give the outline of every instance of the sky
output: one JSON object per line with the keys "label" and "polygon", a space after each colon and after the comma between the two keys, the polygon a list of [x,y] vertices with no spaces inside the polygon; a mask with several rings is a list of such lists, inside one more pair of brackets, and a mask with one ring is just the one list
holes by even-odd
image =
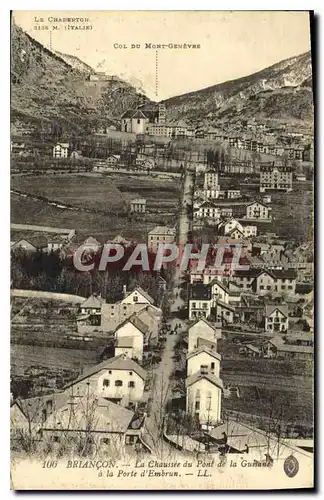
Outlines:
{"label": "sky", "polygon": [[[76,56],[97,70],[121,77],[140,86],[148,97],[154,100],[161,100],[251,74],[284,59],[303,53],[310,50],[310,33],[308,12],[258,11],[39,11],[15,11],[13,15],[16,23],[34,38],[46,46],[52,45],[52,49]],[[200,44],[201,49],[159,49],[156,57],[156,50],[145,48],[145,43],[159,44]],[[90,18],[87,22],[73,22],[53,21],[53,18],[73,18]],[[66,25],[75,26],[92,26],[91,30],[66,29]],[[140,49],[132,49],[130,44],[140,44]],[[128,48],[114,48],[115,44]],[[53,31],[53,25],[59,28]]]}

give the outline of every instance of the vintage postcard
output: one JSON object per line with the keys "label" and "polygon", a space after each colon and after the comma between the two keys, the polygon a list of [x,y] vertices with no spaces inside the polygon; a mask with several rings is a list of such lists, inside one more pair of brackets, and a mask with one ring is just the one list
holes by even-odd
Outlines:
{"label": "vintage postcard", "polygon": [[312,12],[297,11],[13,11],[11,18],[11,393],[10,397],[11,485],[12,490],[236,490],[313,488],[314,484],[314,272],[313,196],[314,178],[313,75],[311,46]]}

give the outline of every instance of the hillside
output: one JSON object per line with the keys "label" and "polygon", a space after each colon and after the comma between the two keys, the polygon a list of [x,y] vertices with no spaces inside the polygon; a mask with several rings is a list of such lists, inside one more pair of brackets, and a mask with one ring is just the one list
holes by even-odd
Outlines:
{"label": "hillside", "polygon": [[33,126],[39,129],[48,128],[58,130],[60,135],[73,131],[87,131],[96,124],[105,122],[109,124],[119,118],[123,111],[133,106],[139,102],[150,102],[147,98],[128,83],[116,78],[112,81],[96,82],[90,82],[88,76],[91,68],[74,56],[52,52],[28,35],[23,30],[13,23],[11,38],[11,121],[13,131],[16,125]]}
{"label": "hillside", "polygon": [[171,98],[165,101],[169,118],[178,120],[183,119],[190,123],[199,121],[205,124],[218,125],[223,121],[229,122],[234,121],[238,118],[247,119],[253,116],[259,118],[298,119],[311,121],[313,116],[313,105],[311,79],[312,71],[310,51],[301,55],[287,59],[254,74],[235,80],[229,81],[200,90]]}
{"label": "hillside", "polygon": [[95,72],[95,71],[92,67],[85,63],[77,57],[73,55],[67,54],[62,53],[58,51],[54,51],[54,53],[62,59],[74,69],[75,69],[86,74],[87,75],[96,73]]}

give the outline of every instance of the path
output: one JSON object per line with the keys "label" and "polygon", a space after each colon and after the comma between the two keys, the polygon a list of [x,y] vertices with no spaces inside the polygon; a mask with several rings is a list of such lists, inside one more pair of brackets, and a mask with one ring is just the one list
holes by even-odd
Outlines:
{"label": "path", "polygon": [[[152,375],[154,378],[152,394],[153,399],[150,416],[146,419],[145,430],[143,437],[152,450],[156,450],[159,455],[164,457],[174,455],[175,449],[161,438],[161,429],[163,426],[163,419],[165,412],[165,407],[169,398],[170,384],[170,379],[173,369],[173,363],[174,347],[180,333],[186,326],[185,322],[176,317],[172,317],[168,321],[173,331],[176,324],[181,325],[178,333],[172,335],[168,334],[161,361],[157,367],[153,369]],[[178,240],[180,245],[184,245],[188,240],[188,235],[190,228],[190,221],[187,212],[187,204],[192,204],[192,175],[186,174],[180,201],[179,222],[179,229]],[[170,309],[171,313],[175,313],[186,306],[180,295],[181,272],[178,266],[175,273]]]}

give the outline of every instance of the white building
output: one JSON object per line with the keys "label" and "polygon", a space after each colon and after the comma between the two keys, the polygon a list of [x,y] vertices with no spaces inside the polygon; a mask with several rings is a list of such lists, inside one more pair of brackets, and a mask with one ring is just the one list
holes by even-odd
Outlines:
{"label": "white building", "polygon": [[216,376],[216,377],[220,377],[220,368],[221,356],[216,350],[209,347],[205,345],[202,345],[187,355],[187,378],[194,374],[198,372],[203,373],[210,373]]}
{"label": "white building", "polygon": [[131,200],[130,205],[130,211],[133,213],[145,213],[146,211],[146,199],[140,198],[136,199]]}
{"label": "white building", "polygon": [[148,129],[149,119],[142,110],[139,109],[135,111],[133,110],[128,110],[122,115],[121,120],[121,128],[122,132],[126,132],[138,134],[143,134],[147,133]]}
{"label": "white building", "polygon": [[194,209],[194,214],[196,218],[201,219],[206,219],[211,221],[215,223],[217,223],[220,217],[220,211],[219,207],[217,207],[210,201],[204,201],[198,207]]}
{"label": "white building", "polygon": [[120,155],[118,155],[112,154],[114,155],[110,155],[106,160],[106,164],[109,166],[113,166],[117,165],[120,161]]}
{"label": "white building", "polygon": [[133,291],[126,293],[124,298],[122,299],[121,303],[124,304],[130,304],[134,303],[143,304],[149,304],[153,305],[154,303],[154,299],[144,290],[140,287],[138,285]]}
{"label": "white building", "polygon": [[126,406],[130,403],[136,403],[143,399],[146,374],[145,370],[134,361],[126,356],[117,356],[106,360],[84,371],[80,377],[64,388],[73,388],[73,392],[74,396],[87,394],[88,390],[90,394],[95,394],[100,397],[111,399],[114,402],[119,402],[122,406]]}
{"label": "white building", "polygon": [[148,134],[154,136],[171,137],[173,136],[174,128],[173,126],[166,123],[149,123],[148,126]]}
{"label": "white building", "polygon": [[173,227],[161,226],[157,226],[149,232],[148,235],[148,246],[153,252],[157,251],[159,245],[162,244],[171,243],[175,242],[176,236],[176,229]]}
{"label": "white building", "polygon": [[273,191],[283,191],[288,192],[292,190],[292,183],[293,175],[291,166],[280,165],[276,165],[274,164],[270,166],[260,165],[260,192]]}
{"label": "white building", "polygon": [[218,199],[220,192],[220,188],[218,180],[218,171],[217,173],[214,169],[208,168],[204,174],[204,194],[206,198]]}
{"label": "white building", "polygon": [[207,430],[216,426],[221,420],[221,402],[223,386],[222,380],[216,376],[210,373],[205,373],[205,370],[204,373],[197,372],[186,379],[187,394],[186,403],[186,411],[192,415],[197,417],[202,428]]}
{"label": "white building", "polygon": [[288,306],[285,304],[273,304],[271,305],[267,304],[265,308],[265,328],[266,332],[277,334],[278,333],[283,333],[288,331],[288,325],[289,321],[288,314]]}
{"label": "white building", "polygon": [[57,143],[53,148],[53,157],[56,158],[66,158],[68,157],[69,143]]}
{"label": "white building", "polygon": [[189,327],[188,332],[188,354],[189,354],[198,348],[198,339],[204,339],[216,345],[217,347],[217,340],[221,338],[221,325],[218,323],[209,323],[206,319],[202,318],[197,320]]}
{"label": "white building", "polygon": [[259,201],[255,201],[247,205],[246,210],[246,218],[250,220],[269,220],[271,217],[270,213],[271,211],[271,207]]}
{"label": "white building", "polygon": [[115,337],[116,341],[115,346],[115,356],[122,354],[130,358],[134,358],[139,361],[142,361],[143,355],[144,340],[145,336],[146,330],[140,321],[137,320],[136,315],[133,315],[118,327],[115,332]]}

